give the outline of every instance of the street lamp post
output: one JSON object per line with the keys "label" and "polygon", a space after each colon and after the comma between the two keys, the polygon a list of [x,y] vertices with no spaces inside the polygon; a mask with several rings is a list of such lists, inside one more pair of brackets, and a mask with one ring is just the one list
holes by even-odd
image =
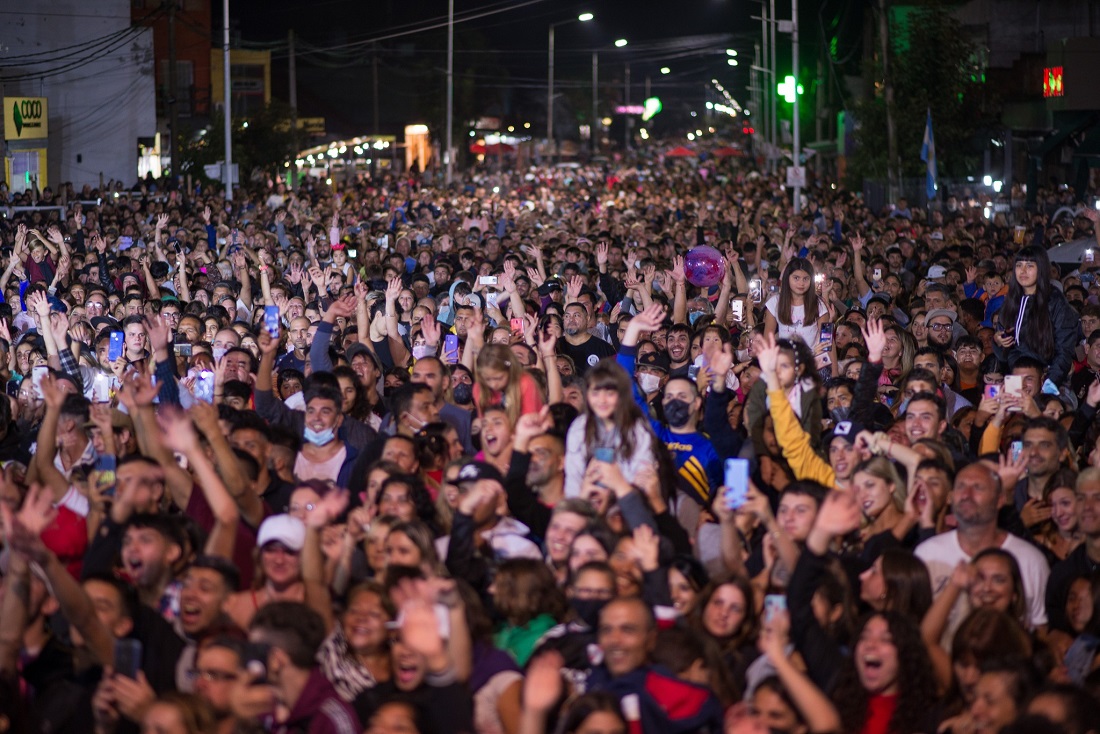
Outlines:
{"label": "street lamp post", "polygon": [[547,113],[547,140],[548,154],[552,162],[554,155],[554,134],[553,121],[554,99],[554,63],[555,41],[555,27],[576,21],[581,22],[591,21],[594,17],[592,13],[586,12],[580,14],[577,18],[550,24],[548,32],[548,80]]}
{"label": "street lamp post", "polygon": [[449,0],[448,17],[447,50],[447,75],[446,98],[445,164],[445,184],[449,186],[453,179],[453,160],[454,156],[453,141],[453,108],[454,104],[453,91],[453,41],[454,19],[454,0]]}
{"label": "street lamp post", "polygon": [[230,38],[229,0],[223,0],[223,60],[224,124],[224,168],[223,175],[226,201],[231,201],[233,197],[231,168],[232,162],[232,154],[231,99]]}
{"label": "street lamp post", "polygon": [[598,51],[592,51],[592,115],[590,127],[590,155],[594,156],[598,154],[598,139],[597,137],[600,123],[598,116]]}

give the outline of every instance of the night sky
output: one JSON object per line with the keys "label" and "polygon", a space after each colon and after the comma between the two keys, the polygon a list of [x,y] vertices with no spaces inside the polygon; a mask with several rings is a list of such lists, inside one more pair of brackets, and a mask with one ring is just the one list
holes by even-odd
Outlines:
{"label": "night sky", "polygon": [[[563,24],[556,29],[555,88],[569,97],[564,103],[583,117],[591,108],[591,52],[599,48],[601,99],[620,102],[626,62],[631,64],[632,102],[642,101],[645,77],[650,76],[652,93],[665,101],[666,110],[703,107],[705,81],[717,77],[743,104],[753,43],[759,35],[759,22],[750,19],[760,6],[750,0],[690,0],[679,2],[603,0],[587,3],[455,0],[455,15],[510,7],[514,9],[456,25],[456,108],[460,120],[487,113],[518,123],[529,119],[540,136],[545,129],[548,24],[571,19],[586,11],[596,14],[592,22]],[[244,47],[273,49],[273,93],[284,100],[287,95],[286,31],[293,27],[300,40],[297,59],[300,114],[325,116],[332,131],[356,135],[372,127],[373,52],[377,52],[381,127],[390,131],[415,117],[434,124],[442,112],[445,84],[447,3],[443,0],[357,2],[353,0],[231,0],[230,20]],[[439,29],[380,40],[378,46],[352,44],[431,24],[443,24]],[[728,67],[724,50],[727,45],[739,51],[740,66]],[[683,51],[675,48],[698,36],[712,37]],[[624,51],[612,47],[616,38],[627,38],[630,43]],[[220,3],[214,2],[214,26],[220,25]],[[670,66],[672,74],[661,76],[660,66]],[[708,53],[699,48],[708,42],[712,47]]]}

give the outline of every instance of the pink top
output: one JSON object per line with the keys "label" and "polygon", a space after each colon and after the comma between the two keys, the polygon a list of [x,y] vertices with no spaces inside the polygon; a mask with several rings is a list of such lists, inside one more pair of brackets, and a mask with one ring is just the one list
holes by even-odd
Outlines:
{"label": "pink top", "polygon": [[[520,415],[541,411],[544,404],[541,393],[535,380],[529,374],[524,373],[521,378],[521,398]],[[480,399],[480,385],[475,382],[473,389],[473,398],[474,404],[477,408],[479,417],[481,416]],[[490,400],[490,405],[503,405],[503,392],[493,391]]]}

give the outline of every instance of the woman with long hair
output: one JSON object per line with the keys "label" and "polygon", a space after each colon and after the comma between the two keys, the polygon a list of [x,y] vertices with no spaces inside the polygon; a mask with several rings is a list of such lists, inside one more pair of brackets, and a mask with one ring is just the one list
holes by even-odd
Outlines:
{"label": "woman with long hair", "polygon": [[932,590],[930,576],[926,566],[909,551],[892,547],[882,553],[869,568],[860,575],[860,598],[874,610],[895,612],[905,616],[918,626],[932,604]]}
{"label": "woman with long hair", "polygon": [[1071,371],[1080,323],[1080,316],[1067,301],[1061,291],[1053,287],[1050,278],[1050,263],[1046,251],[1041,247],[1032,245],[1021,249],[1016,255],[1009,276],[1008,291],[999,314],[999,331],[994,337],[994,351],[998,359],[1010,366],[1023,356],[1031,357],[1049,365],[1047,376],[1054,385],[1061,385]]}
{"label": "woman with long hair", "polygon": [[876,612],[866,619],[857,634],[853,653],[842,669],[832,696],[842,721],[841,731],[868,734],[910,734],[935,731],[936,688],[929,659],[916,625],[904,616],[893,612]]}
{"label": "woman with long hair", "polygon": [[1051,509],[1050,521],[1044,522],[1036,536],[1036,541],[1059,560],[1063,560],[1084,541],[1084,536],[1078,525],[1078,502],[1075,488],[1077,475],[1073,470],[1062,467],[1051,476],[1043,490],[1043,502]]}
{"label": "woman with long hair", "polygon": [[789,261],[783,272],[779,293],[769,298],[765,305],[765,333],[775,335],[779,338],[799,338],[811,348],[817,345],[820,331],[820,324],[828,320],[828,310],[824,300],[819,298],[816,290],[813,264],[805,258],[795,257]]}
{"label": "woman with long hair", "polygon": [[652,467],[655,457],[653,447],[655,439],[648,421],[632,397],[632,380],[625,370],[614,361],[604,359],[586,373],[585,410],[569,427],[566,442],[565,497],[580,497],[582,484],[590,459],[603,460],[609,458],[615,463],[626,481],[633,482],[637,474],[645,467]]}
{"label": "woman with long hair", "polygon": [[520,415],[538,412],[546,401],[535,380],[527,373],[509,346],[502,344],[486,344],[477,355],[473,393],[473,399],[479,415],[483,415],[488,408],[500,406],[507,412],[511,426],[515,425]]}
{"label": "woman with long hair", "polygon": [[725,664],[729,666],[734,682],[739,686],[743,686],[746,670],[759,653],[756,647],[756,639],[759,629],[759,617],[752,582],[744,576],[727,576],[712,581],[700,592],[690,615],[690,626],[704,638],[714,642],[722,654]]}

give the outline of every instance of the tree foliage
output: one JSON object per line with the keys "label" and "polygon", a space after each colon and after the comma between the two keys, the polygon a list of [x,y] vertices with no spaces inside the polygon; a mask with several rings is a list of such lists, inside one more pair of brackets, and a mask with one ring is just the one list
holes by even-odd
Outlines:
{"label": "tree foliage", "polygon": [[[258,175],[279,176],[286,161],[293,161],[304,139],[302,133],[293,129],[290,106],[281,101],[273,100],[258,113],[247,118],[233,121],[233,161],[238,165],[243,185]],[[203,166],[216,163],[224,158],[224,116],[215,111],[209,128],[204,131],[190,130],[183,133],[179,142],[182,172],[198,176],[203,176]]]}
{"label": "tree foliage", "polygon": [[[953,177],[971,174],[980,161],[981,147],[975,144],[976,132],[995,124],[981,65],[978,61],[980,50],[967,34],[960,23],[938,2],[930,2],[910,15],[906,36],[900,39],[896,24],[891,28],[893,47],[890,65],[895,91],[894,117],[901,176],[922,176],[926,168],[919,156],[923,139],[927,110],[931,110],[940,176]],[[887,123],[881,59],[877,54],[873,67],[867,70],[876,81],[874,97],[856,103],[856,117],[859,123],[858,147],[849,167],[850,184],[858,187],[863,177],[885,179],[887,171]]]}

